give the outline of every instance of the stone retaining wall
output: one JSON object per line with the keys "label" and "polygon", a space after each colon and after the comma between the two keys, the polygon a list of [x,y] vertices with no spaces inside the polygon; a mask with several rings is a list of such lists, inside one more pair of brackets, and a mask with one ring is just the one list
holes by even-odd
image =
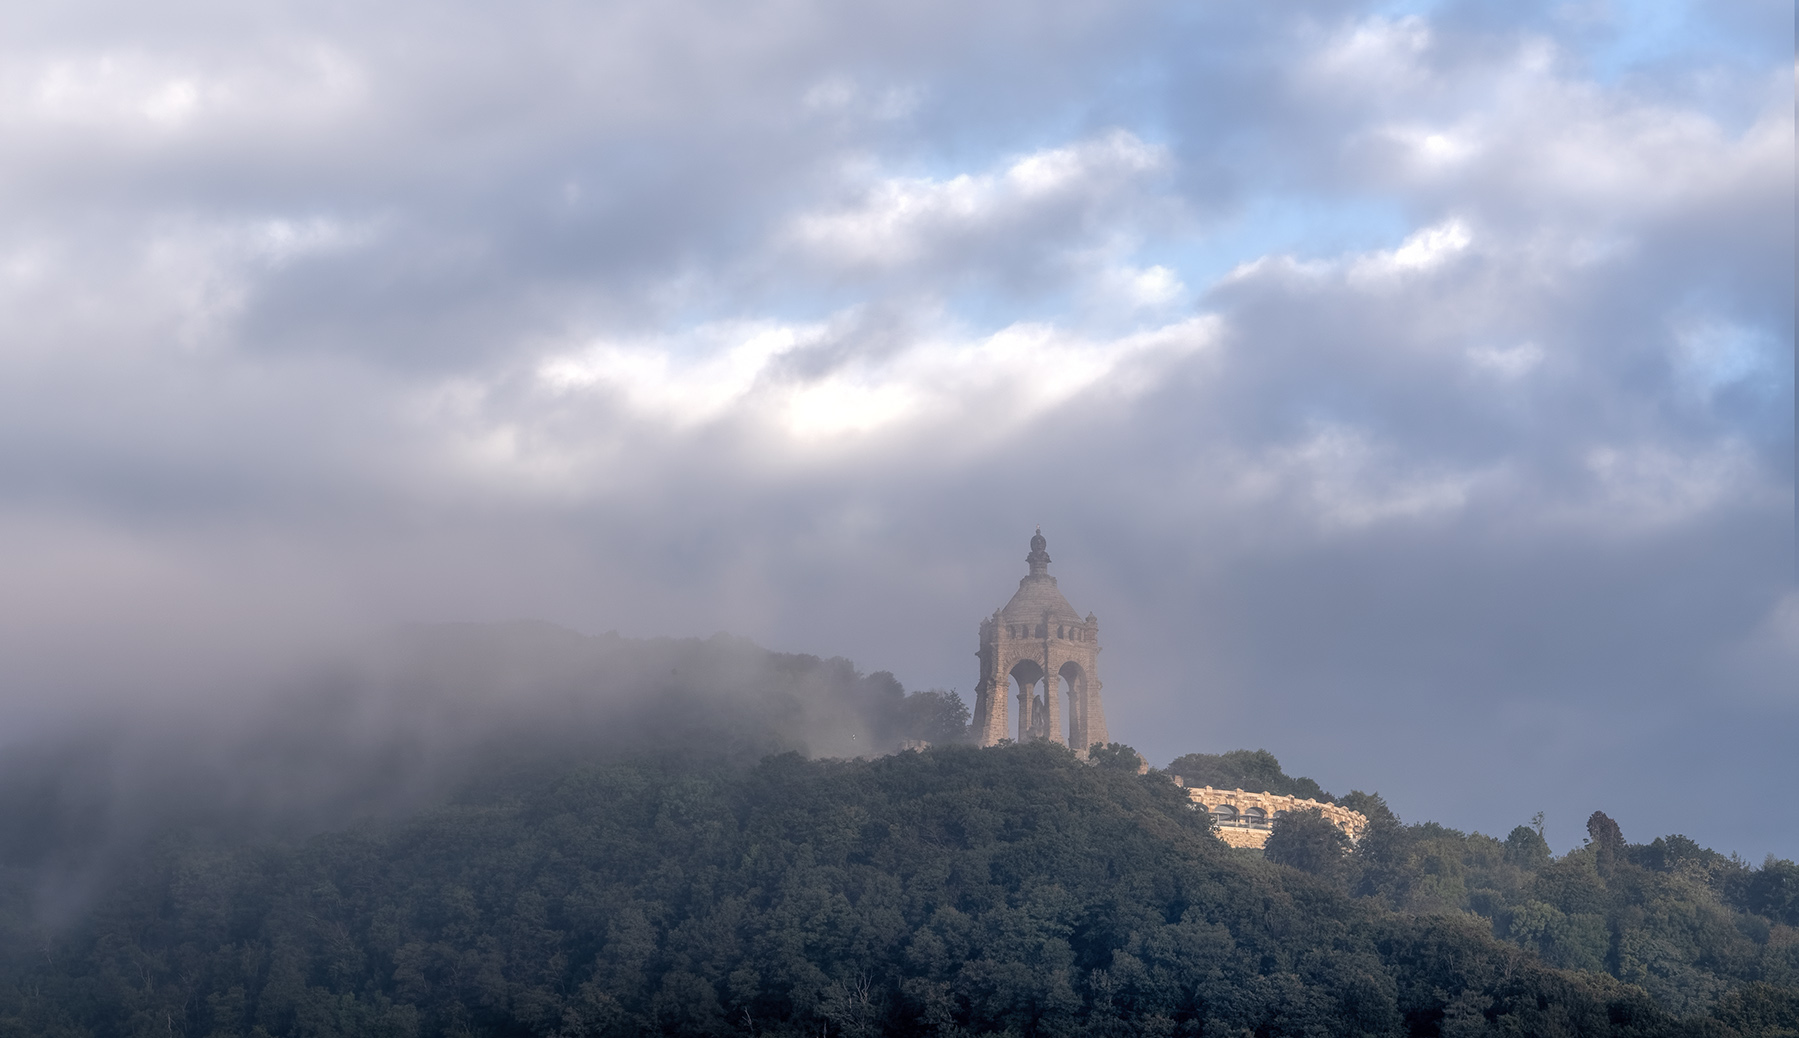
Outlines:
{"label": "stone retaining wall", "polygon": [[[1242,790],[1222,790],[1209,787],[1187,787],[1188,796],[1199,809],[1208,811],[1213,817],[1218,834],[1230,846],[1259,848],[1265,846],[1273,821],[1282,813],[1298,810],[1315,810],[1345,833],[1352,843],[1359,840],[1368,827],[1368,820],[1364,815],[1346,808],[1313,800],[1262,792],[1246,792]],[[1174,780],[1177,785],[1185,785],[1177,775]]]}

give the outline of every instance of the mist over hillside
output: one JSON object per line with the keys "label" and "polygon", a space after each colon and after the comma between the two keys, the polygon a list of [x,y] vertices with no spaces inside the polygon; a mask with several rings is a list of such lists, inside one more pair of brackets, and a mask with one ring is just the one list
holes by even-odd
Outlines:
{"label": "mist over hillside", "polygon": [[234,703],[154,697],[0,751],[0,852],[7,864],[40,871],[45,910],[54,915],[73,909],[117,855],[172,825],[236,838],[284,836],[340,826],[361,818],[398,816],[437,803],[463,785],[501,772],[625,754],[657,758],[752,761],[778,751],[839,758],[890,752],[904,739],[951,736],[958,726],[957,701],[937,693],[907,694],[890,674],[862,675],[849,660],[772,652],[737,637],[629,639],[614,634],[586,635],[545,623],[414,625],[315,660],[304,671],[245,693]]}
{"label": "mist over hillside", "polygon": [[[1759,868],[1674,834],[1635,844],[1596,811],[1586,844],[1557,858],[1536,829],[1520,824],[1502,839],[1397,817],[1377,793],[1326,791],[1263,749],[1189,754],[1140,776],[1136,754],[1118,743],[1083,764],[1064,746],[966,746],[967,708],[952,693],[905,691],[889,673],[861,674],[850,660],[771,652],[741,638],[633,639],[514,623],[411,626],[336,654],[228,711],[173,707],[116,716],[0,755],[0,1034],[395,1035],[1136,1033],[1298,1035],[1772,1035],[1799,1018],[1799,866],[1770,857]],[[1371,820],[1358,845],[1309,815],[1276,821],[1266,853],[1228,849],[1171,778],[1194,784],[1254,787],[1348,805]]]}
{"label": "mist over hillside", "polygon": [[[21,916],[14,870],[0,875],[0,1034],[317,1036],[520,1035],[1117,1035],[1400,1036],[1536,1035],[1739,1038],[1790,1034],[1799,1021],[1799,949],[1789,923],[1724,910],[1678,861],[1623,862],[1608,844],[1552,862],[1538,845],[1486,861],[1488,876],[1561,901],[1513,915],[1516,940],[1492,933],[1486,921],[1428,902],[1447,893],[1446,830],[1379,821],[1385,837],[1348,857],[1293,855],[1307,837],[1279,822],[1267,858],[1227,848],[1165,775],[1081,764],[1064,748],[1043,743],[985,749],[952,746],[853,761],[808,761],[789,753],[755,762],[618,756],[485,777],[429,811],[291,841],[218,841],[175,830],[140,851],[85,912],[50,930]],[[1608,901],[1644,920],[1642,891],[1672,884],[1700,898],[1650,897],[1649,907],[1701,923],[1699,986],[1655,992],[1619,980],[1603,961],[1567,962],[1603,945]]]}

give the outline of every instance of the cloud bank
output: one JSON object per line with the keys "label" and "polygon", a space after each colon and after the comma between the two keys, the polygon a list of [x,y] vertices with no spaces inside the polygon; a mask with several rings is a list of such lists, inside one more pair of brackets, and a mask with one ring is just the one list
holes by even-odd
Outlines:
{"label": "cloud bank", "polygon": [[1067,1],[1049,4],[644,4],[163,6],[153,12],[97,1],[0,14],[0,657],[14,742],[110,708],[231,697],[323,643],[393,622],[540,617],[595,632],[747,635],[775,648],[847,656],[917,687],[973,685],[974,623],[1009,595],[1032,525],[1042,523],[1068,596],[1105,623],[1108,719],[1157,762],[1184,752],[1265,745],[1330,788],[1379,787],[1403,815],[1501,831],[1545,809],[1558,847],[1600,806],[1633,833],[1674,830],[1747,854],[1799,852],[1773,792],[1795,785],[1793,250],[1792,10],[1766,1],[1680,6],[1653,20],[1633,5],[1299,4],[1277,8]]}

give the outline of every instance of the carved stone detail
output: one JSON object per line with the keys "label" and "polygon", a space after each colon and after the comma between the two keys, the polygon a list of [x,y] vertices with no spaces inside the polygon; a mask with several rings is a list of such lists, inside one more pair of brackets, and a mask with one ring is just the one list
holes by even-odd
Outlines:
{"label": "carved stone detail", "polygon": [[[1263,847],[1266,843],[1274,820],[1284,813],[1297,810],[1316,810],[1345,833],[1353,844],[1359,840],[1368,827],[1368,819],[1358,812],[1335,805],[1312,800],[1263,792],[1246,792],[1242,790],[1222,790],[1210,787],[1189,787],[1186,792],[1196,808],[1212,815],[1219,836],[1228,844],[1235,847]],[[1180,776],[1174,776],[1174,782],[1182,784]]]}
{"label": "carved stone detail", "polygon": [[[1011,601],[980,623],[978,656],[981,664],[974,713],[975,736],[980,745],[990,746],[1010,737],[1020,742],[1043,740],[1070,745],[1083,759],[1091,745],[1108,741],[1096,661],[1100,651],[1098,619],[1090,613],[1083,619],[1062,595],[1048,569],[1050,560],[1040,528],[1031,540],[1027,562],[1029,570]],[[1016,694],[1018,709],[1017,730],[1010,729],[1008,702]]]}

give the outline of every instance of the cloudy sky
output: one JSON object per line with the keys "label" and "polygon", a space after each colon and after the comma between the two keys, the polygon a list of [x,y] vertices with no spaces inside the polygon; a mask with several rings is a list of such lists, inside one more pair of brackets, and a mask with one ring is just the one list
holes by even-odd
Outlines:
{"label": "cloudy sky", "polygon": [[1114,735],[1161,763],[1186,751],[1265,747],[1331,789],[1380,789],[1403,816],[1502,833],[1542,809],[1560,851],[1602,807],[1637,841],[1675,830],[1749,857],[1799,855],[1799,605],[1794,556],[1794,21],[1785,0],[1454,2],[620,0],[361,4],[77,1],[0,9],[0,718],[14,742],[56,722],[223,688],[283,654],[398,622],[532,618],[635,635],[731,633],[970,693],[977,621],[1009,598],[1040,523],[1066,594],[1101,619],[1106,705]]}

